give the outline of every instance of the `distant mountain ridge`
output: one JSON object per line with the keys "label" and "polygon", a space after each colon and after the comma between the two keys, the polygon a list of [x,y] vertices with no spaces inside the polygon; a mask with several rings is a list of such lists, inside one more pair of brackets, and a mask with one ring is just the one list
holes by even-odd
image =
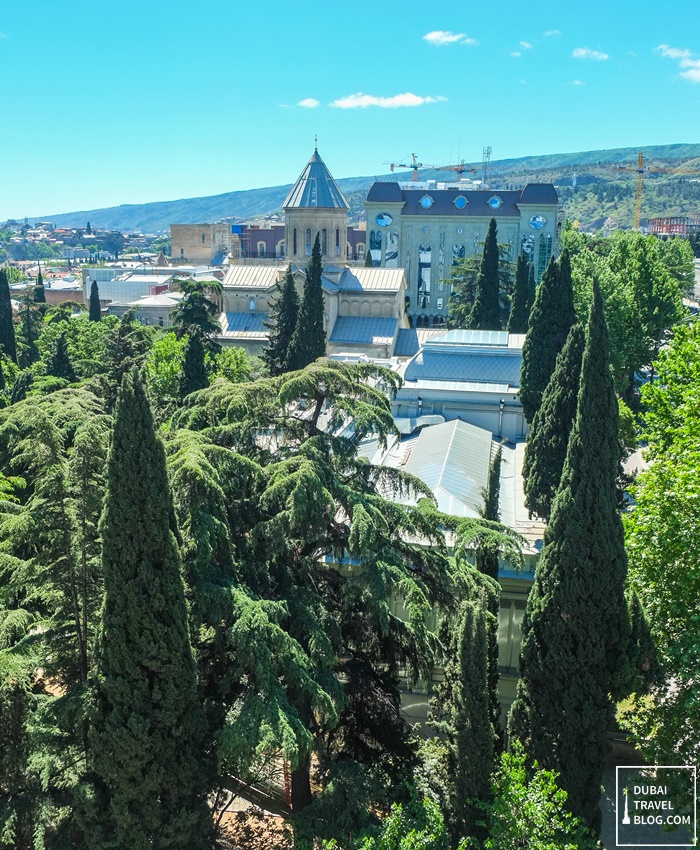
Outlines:
{"label": "distant mountain ridge", "polygon": [[[93,227],[124,231],[139,231],[150,233],[167,231],[171,223],[188,223],[211,222],[230,217],[246,220],[278,212],[292,184],[280,186],[234,191],[217,195],[167,201],[161,201],[30,217],[30,221],[47,220],[58,226],[84,226],[89,219]],[[700,157],[700,144],[672,144],[555,154],[496,160],[491,163],[490,184],[495,190],[510,185],[523,185],[527,182],[550,181],[560,185],[578,170],[595,174],[595,182],[625,181],[625,172],[615,172],[611,166],[623,163],[632,168],[636,166],[638,150],[642,151],[646,161],[676,164]],[[352,217],[359,215],[364,204],[364,194],[375,180],[410,180],[410,172],[336,179],[338,184],[350,203]],[[419,178],[449,181],[455,177],[449,172],[421,169]],[[481,163],[472,163],[477,172],[481,177]]]}

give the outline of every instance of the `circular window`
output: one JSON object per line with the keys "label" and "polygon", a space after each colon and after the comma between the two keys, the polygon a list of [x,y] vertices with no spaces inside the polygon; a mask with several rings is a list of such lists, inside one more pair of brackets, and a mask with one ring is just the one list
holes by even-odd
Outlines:
{"label": "circular window", "polygon": [[497,196],[493,196],[487,201],[490,208],[495,210],[499,208],[502,203],[501,199]]}
{"label": "circular window", "polygon": [[422,232],[426,234],[427,234],[429,230],[428,226],[424,226],[422,229]]}
{"label": "circular window", "polygon": [[547,223],[547,219],[543,216],[539,214],[535,214],[530,218],[529,223],[532,228],[536,230],[540,230],[544,228]]}
{"label": "circular window", "polygon": [[393,223],[393,218],[387,213],[382,213],[377,215],[375,220],[378,225],[382,227],[387,227]]}
{"label": "circular window", "polygon": [[467,205],[467,199],[462,195],[460,195],[455,198],[454,203],[455,207],[459,209],[464,209]]}
{"label": "circular window", "polygon": [[461,227],[457,227],[456,231],[457,235],[462,235],[463,231],[463,228]]}
{"label": "circular window", "polygon": [[422,208],[427,209],[431,208],[434,202],[432,197],[425,195],[420,200],[420,204]]}

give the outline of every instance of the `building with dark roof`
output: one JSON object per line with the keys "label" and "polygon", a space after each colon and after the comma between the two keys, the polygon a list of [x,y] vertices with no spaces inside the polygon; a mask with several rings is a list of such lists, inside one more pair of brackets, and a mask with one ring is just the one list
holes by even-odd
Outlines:
{"label": "building with dark roof", "polygon": [[406,270],[408,304],[407,311],[414,327],[424,327],[445,324],[451,286],[449,282],[452,266],[470,255],[481,254],[490,219],[495,217],[498,227],[498,242],[510,244],[510,258],[514,261],[521,250],[526,252],[534,264],[536,276],[540,277],[551,256],[557,254],[557,221],[558,197],[553,184],[530,184],[521,190],[468,190],[455,187],[404,188],[397,182],[376,182],[370,189],[366,203],[368,248],[376,265],[384,267],[402,267]]}

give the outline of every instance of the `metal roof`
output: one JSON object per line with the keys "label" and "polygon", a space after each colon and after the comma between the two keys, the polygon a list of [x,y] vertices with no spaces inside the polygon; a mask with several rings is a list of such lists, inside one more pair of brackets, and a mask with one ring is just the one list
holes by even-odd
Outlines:
{"label": "metal roof", "polygon": [[346,200],[319,154],[316,148],[312,156],[288,195],[283,205],[283,209],[296,208],[330,208],[348,210],[349,206]]}
{"label": "metal roof", "polygon": [[506,385],[519,388],[522,356],[518,349],[506,349],[507,353],[501,352],[490,355],[486,353],[456,353],[452,351],[433,351],[426,347],[419,352],[406,366],[403,378],[407,381],[420,381],[433,380]]}
{"label": "metal roof", "polygon": [[222,333],[223,337],[245,338],[267,339],[269,335],[268,329],[264,326],[264,322],[268,321],[268,314],[260,312],[229,312],[221,314],[219,321],[222,326]]}
{"label": "metal roof", "polygon": [[405,278],[405,271],[401,268],[394,269],[388,268],[376,268],[363,267],[359,268],[345,268],[339,280],[338,285],[342,291],[399,291]]}
{"label": "metal roof", "polygon": [[265,290],[273,288],[285,270],[285,266],[249,265],[232,265],[228,270],[223,282],[224,287],[256,288]]}
{"label": "metal roof", "polygon": [[390,344],[394,338],[398,319],[390,318],[338,317],[334,325],[330,339],[330,343],[361,344]]}
{"label": "metal roof", "polygon": [[453,329],[430,339],[431,344],[450,344],[454,343],[467,344],[502,346],[505,347],[508,343],[508,333],[503,331],[475,330]]}
{"label": "metal roof", "polygon": [[436,495],[439,510],[455,515],[477,517],[483,505],[483,491],[487,486],[491,454],[492,438],[491,432],[458,419],[438,425],[430,426],[423,429],[403,469],[421,479]]}

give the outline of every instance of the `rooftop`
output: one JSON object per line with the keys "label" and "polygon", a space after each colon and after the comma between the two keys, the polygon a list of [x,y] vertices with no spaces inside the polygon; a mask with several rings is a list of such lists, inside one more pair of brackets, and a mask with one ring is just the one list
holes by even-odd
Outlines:
{"label": "rooftop", "polygon": [[283,205],[283,209],[298,208],[331,208],[349,210],[349,205],[319,154],[316,148],[309,161],[289,193]]}

